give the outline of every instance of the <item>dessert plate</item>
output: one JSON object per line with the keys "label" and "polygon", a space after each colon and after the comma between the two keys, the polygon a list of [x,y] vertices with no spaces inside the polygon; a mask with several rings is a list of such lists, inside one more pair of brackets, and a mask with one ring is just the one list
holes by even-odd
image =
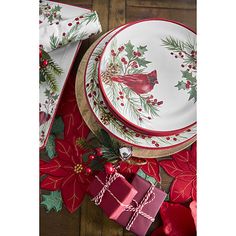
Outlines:
{"label": "dessert plate", "polygon": [[106,103],[115,116],[128,126],[137,131],[150,135],[170,135],[182,132],[196,123],[196,93],[197,89],[196,80],[197,65],[196,34],[191,30],[181,24],[161,19],[148,19],[129,24],[115,32],[105,47],[100,60],[98,72],[99,85]]}
{"label": "dessert plate", "polygon": [[104,48],[111,37],[123,27],[120,27],[108,33],[100,39],[95,47],[91,52],[88,58],[87,63],[84,74],[84,81],[85,95],[91,111],[94,115],[99,124],[112,135],[116,138],[123,142],[127,143],[133,146],[149,149],[164,149],[172,147],[177,146],[186,142],[195,136],[196,136],[196,124],[192,125],[191,127],[184,131],[180,133],[166,136],[158,136],[146,135],[135,131],[131,129],[125,125],[114,116],[110,111],[105,102],[101,92],[99,88],[98,79],[98,64],[99,60]]}

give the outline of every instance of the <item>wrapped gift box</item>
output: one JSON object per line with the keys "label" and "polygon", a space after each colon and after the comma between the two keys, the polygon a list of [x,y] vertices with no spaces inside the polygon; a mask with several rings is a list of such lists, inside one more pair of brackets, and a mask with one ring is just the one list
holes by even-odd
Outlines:
{"label": "wrapped gift box", "polygon": [[88,189],[88,193],[93,197],[92,201],[94,201],[96,205],[99,205],[103,210],[106,215],[111,219],[117,219],[124,210],[126,206],[130,204],[134,197],[137,193],[136,189],[121,175],[117,173],[111,174],[113,175],[108,175],[104,172],[100,172],[95,178],[93,182],[90,185]]}
{"label": "wrapped gift box", "polygon": [[137,175],[133,179],[132,183],[133,187],[139,192],[135,196],[131,204],[119,217],[116,221],[127,229],[139,236],[144,236],[149,228],[159,210],[159,209],[163,202],[166,196],[166,193],[157,188],[149,182],[142,178]]}

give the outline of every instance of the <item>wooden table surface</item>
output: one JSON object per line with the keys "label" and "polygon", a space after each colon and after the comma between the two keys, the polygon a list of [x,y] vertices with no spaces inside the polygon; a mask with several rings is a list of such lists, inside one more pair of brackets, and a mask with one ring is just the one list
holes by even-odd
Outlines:
{"label": "wooden table surface", "polygon": [[[122,24],[132,21],[153,17],[164,18],[180,22],[196,30],[196,0],[57,0],[57,2],[61,2],[92,9],[97,11],[99,16],[103,31],[102,34]],[[79,210],[72,214],[68,212],[65,208],[59,213],[52,211],[48,213],[41,206],[40,213],[40,235],[43,236],[128,236],[133,234],[125,230],[119,225],[105,217],[100,208],[96,206],[86,197]],[[102,35],[100,35],[83,42],[81,49],[72,69],[76,70],[82,57],[91,44],[99,37]],[[150,233],[160,222],[158,221],[153,223],[147,235],[150,235]],[[169,179],[166,175],[166,180],[161,184],[168,186]]]}

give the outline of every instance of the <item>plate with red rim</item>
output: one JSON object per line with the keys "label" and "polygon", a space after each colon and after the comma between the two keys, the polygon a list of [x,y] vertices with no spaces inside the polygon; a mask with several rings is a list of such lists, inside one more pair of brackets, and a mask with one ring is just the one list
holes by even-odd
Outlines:
{"label": "plate with red rim", "polygon": [[196,118],[197,82],[196,78],[197,68],[196,34],[189,28],[179,23],[162,19],[148,19],[132,23],[125,26],[114,33],[107,43],[101,55],[98,67],[98,80],[99,86],[105,101],[111,112],[127,126],[136,131],[144,134],[161,136],[172,135],[180,133],[196,124]]}
{"label": "plate with red rim", "polygon": [[186,142],[196,136],[196,124],[193,125],[188,129],[180,133],[166,136],[154,136],[141,133],[129,128],[119,120],[110,112],[109,108],[106,104],[99,88],[98,79],[98,66],[100,58],[104,48],[111,37],[124,26],[123,26],[108,33],[99,40],[97,44],[94,48],[89,56],[85,70],[84,75],[84,81],[85,95],[90,109],[93,114],[100,125],[113,136],[119,140],[130,145],[137,147],[149,149],[166,149],[177,146]]}

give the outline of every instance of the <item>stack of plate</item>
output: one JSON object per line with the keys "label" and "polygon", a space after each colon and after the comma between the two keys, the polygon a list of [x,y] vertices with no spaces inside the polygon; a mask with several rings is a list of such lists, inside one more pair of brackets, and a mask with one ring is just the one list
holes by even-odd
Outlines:
{"label": "stack of plate", "polygon": [[[99,39],[85,57],[86,61],[83,71],[84,89],[86,100],[86,104],[90,109],[100,126],[117,139],[121,141],[125,144],[143,150],[151,149],[155,151],[166,150],[165,154],[176,152],[186,147],[185,143],[189,145],[196,140],[196,82],[197,63],[196,34],[189,28],[179,23],[161,19],[148,19],[127,24],[111,31]],[[76,94],[81,93],[81,86],[76,86]],[[82,109],[80,105],[81,101],[78,101],[80,110]],[[78,73],[77,79],[82,76]],[[81,95],[79,100],[84,99]],[[84,122],[91,123],[91,120],[87,121]],[[85,111],[81,111],[82,115]]]}

